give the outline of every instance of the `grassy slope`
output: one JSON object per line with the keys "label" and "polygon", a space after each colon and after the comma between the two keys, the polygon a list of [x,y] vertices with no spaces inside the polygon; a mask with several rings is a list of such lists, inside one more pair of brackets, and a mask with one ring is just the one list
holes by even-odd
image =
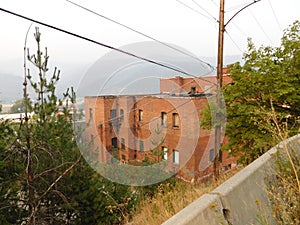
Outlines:
{"label": "grassy slope", "polygon": [[142,225],[157,225],[162,223],[188,205],[194,201],[202,195],[211,191],[240,170],[240,168],[236,168],[222,176],[218,182],[214,182],[210,181],[205,183],[201,182],[190,183],[186,183],[182,181],[178,181],[175,185],[175,187],[171,187],[167,184],[160,185],[159,188],[158,193],[155,197],[151,198],[146,198],[141,204],[138,210],[128,224],[133,225],[137,224]]}

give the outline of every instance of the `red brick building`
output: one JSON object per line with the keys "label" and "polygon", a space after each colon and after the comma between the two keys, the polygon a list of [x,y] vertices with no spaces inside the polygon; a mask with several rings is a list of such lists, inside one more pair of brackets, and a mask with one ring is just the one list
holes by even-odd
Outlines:
{"label": "red brick building", "polygon": [[[179,176],[189,180],[189,179],[201,177],[211,172],[214,156],[214,131],[205,130],[200,127],[200,119],[201,111],[207,106],[209,98],[214,99],[214,93],[216,80],[216,76],[209,76],[201,78],[183,78],[178,76],[174,78],[164,79],[160,79],[160,87],[161,93],[156,95],[134,95],[112,96],[93,96],[85,97],[85,102],[86,120],[89,125],[87,129],[87,140],[93,143],[99,154],[99,160],[102,162],[110,162],[113,157],[119,158],[120,162],[131,163],[141,162],[147,158],[154,163],[163,160],[167,160],[169,169],[178,172]],[[229,168],[235,164],[236,159],[228,157],[228,152],[221,152],[220,160],[222,169]],[[230,76],[224,76],[224,85],[230,82]]]}

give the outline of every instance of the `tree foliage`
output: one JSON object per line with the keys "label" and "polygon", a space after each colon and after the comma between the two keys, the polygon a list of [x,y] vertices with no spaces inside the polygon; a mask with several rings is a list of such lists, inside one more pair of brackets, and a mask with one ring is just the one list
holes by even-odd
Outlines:
{"label": "tree foliage", "polygon": [[[129,213],[135,206],[135,194],[130,187],[112,183],[94,172],[83,159],[74,139],[73,120],[73,114],[70,114],[70,110],[74,110],[74,105],[76,96],[72,88],[63,94],[63,99],[59,99],[56,94],[56,86],[60,76],[60,72],[56,67],[50,77],[49,73],[47,48],[43,53],[41,49],[41,35],[37,27],[34,35],[37,45],[36,53],[31,55],[28,49],[28,60],[34,67],[28,71],[24,85],[24,97],[21,102],[34,102],[34,104],[24,104],[24,111],[33,111],[32,116],[23,118],[19,123],[8,121],[0,121],[0,224],[26,224],[30,225],[57,224],[121,224]],[[27,94],[27,82],[32,87],[37,97],[31,101]],[[31,74],[32,69],[36,73]]]}
{"label": "tree foliage", "polygon": [[299,128],[300,102],[300,22],[296,21],[283,35],[280,47],[263,47],[256,48],[250,39],[248,41],[248,49],[244,56],[244,64],[236,63],[228,67],[232,78],[232,84],[226,86],[223,91],[226,103],[227,119],[226,135],[229,136],[229,144],[227,147],[234,153],[242,156],[243,162],[248,163],[252,161],[266,151],[278,141],[276,133],[281,126],[285,126],[289,128],[289,135],[295,134]]}

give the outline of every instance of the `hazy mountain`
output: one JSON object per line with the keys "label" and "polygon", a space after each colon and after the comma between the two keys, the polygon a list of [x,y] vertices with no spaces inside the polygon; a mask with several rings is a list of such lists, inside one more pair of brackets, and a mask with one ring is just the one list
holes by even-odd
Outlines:
{"label": "hazy mountain", "polygon": [[23,87],[22,89],[23,78],[22,77],[9,74],[1,74],[0,72],[0,81],[1,79],[0,88],[0,103],[12,103],[18,99],[22,98]]}
{"label": "hazy mountain", "polygon": [[[121,94],[138,94],[159,93],[159,79],[164,78],[178,76],[201,76],[211,74],[214,68],[206,64],[167,47],[157,43],[148,41],[149,42],[144,42],[136,43],[124,46],[121,49],[144,58],[146,58],[159,63],[159,65],[139,59],[114,51],[108,53],[95,62],[86,72],[78,87],[78,96],[97,95],[107,95],[112,94],[116,95]],[[172,45],[181,51],[187,54],[195,56],[191,53],[177,46]],[[162,63],[165,67],[161,66]]]}
{"label": "hazy mountain", "polygon": [[[60,94],[71,86],[75,87],[78,97],[98,95],[121,94],[136,94],[159,93],[159,79],[177,76],[187,77],[188,76],[178,71],[183,71],[194,76],[200,76],[212,74],[216,74],[216,70],[205,63],[196,60],[190,57],[154,42],[141,42],[128,45],[122,47],[122,50],[130,52],[137,55],[176,69],[176,71],[135,58],[131,56],[125,55],[115,51],[110,52],[100,58],[93,64],[87,64],[52,62],[50,66],[49,75],[50,77],[53,70],[53,65],[57,66],[61,71],[61,77],[57,87],[57,93]],[[0,71],[0,101],[3,103],[10,103],[22,97],[23,87],[22,88],[23,77]],[[224,66],[239,61],[243,61],[240,55],[224,56]],[[215,67],[216,61],[216,57],[199,57],[204,61]],[[194,55],[178,46],[173,46],[188,54]]]}

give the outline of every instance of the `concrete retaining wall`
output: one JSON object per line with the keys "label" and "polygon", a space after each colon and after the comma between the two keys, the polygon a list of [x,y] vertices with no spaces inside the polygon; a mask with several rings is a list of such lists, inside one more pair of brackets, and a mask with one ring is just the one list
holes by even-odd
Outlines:
{"label": "concrete retaining wall", "polygon": [[229,179],[210,193],[204,195],[182,210],[164,223],[162,225],[217,225],[221,224],[238,225],[244,225],[261,224],[260,219],[263,217],[268,220],[269,224],[275,224],[271,215],[271,209],[266,190],[268,183],[275,176],[275,159],[274,155],[278,149],[282,148],[287,145],[291,144],[296,147],[295,149],[299,155],[300,153],[300,135],[296,135],[274,147],[234,176]]}

